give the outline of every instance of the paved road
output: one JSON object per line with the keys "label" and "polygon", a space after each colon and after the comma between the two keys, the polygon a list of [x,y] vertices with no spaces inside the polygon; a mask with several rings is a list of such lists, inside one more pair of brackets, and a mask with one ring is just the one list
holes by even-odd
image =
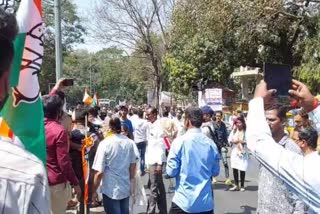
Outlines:
{"label": "paved road", "polygon": [[[221,169],[220,176],[217,178],[218,182],[214,185],[215,209],[215,214],[251,214],[255,213],[257,204],[257,189],[258,165],[257,161],[253,158],[251,158],[249,167],[247,172],[246,179],[246,192],[232,192],[228,191],[224,182],[224,169],[222,166]],[[167,196],[168,210],[170,207],[173,194],[168,191],[170,185],[168,180],[165,180],[165,183],[167,192]],[[134,214],[144,214],[147,207],[137,206],[134,209]],[[91,209],[91,214],[104,214],[102,206],[97,208]],[[147,175],[142,178],[147,185]],[[67,213],[71,214],[76,213],[75,211],[68,211]],[[148,195],[149,191],[150,190],[146,189]],[[230,174],[232,177],[232,173],[230,169]]]}

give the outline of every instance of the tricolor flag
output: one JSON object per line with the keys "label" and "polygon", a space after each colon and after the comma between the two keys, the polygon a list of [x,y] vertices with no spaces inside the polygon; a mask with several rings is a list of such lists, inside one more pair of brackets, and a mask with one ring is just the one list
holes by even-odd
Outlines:
{"label": "tricolor flag", "polygon": [[82,143],[81,153],[82,155],[82,163],[84,182],[84,189],[83,196],[84,201],[83,202],[86,208],[84,209],[86,209],[88,204],[89,198],[89,183],[90,173],[90,168],[89,155],[91,147],[94,145],[94,140],[91,136],[85,138]]}
{"label": "tricolor flag", "polygon": [[94,106],[98,106],[99,107],[100,106],[98,97],[97,92],[94,94],[93,100],[93,104]]}
{"label": "tricolor flag", "polygon": [[38,75],[40,71],[43,57],[43,43],[44,25],[42,19],[42,11],[41,0],[22,0],[17,13],[17,20],[19,27],[19,32],[14,43],[15,49],[15,53],[10,82],[10,91],[9,97],[1,112],[2,120],[0,125],[2,134],[8,133],[9,137],[15,142],[20,142],[28,150],[34,154],[45,163],[46,161],[46,150],[44,124],[44,118],[42,102],[39,96],[40,89],[38,79]]}
{"label": "tricolor flag", "polygon": [[93,103],[93,99],[92,98],[89,94],[87,89],[85,89],[84,98],[83,96],[83,101],[85,104],[90,105]]}

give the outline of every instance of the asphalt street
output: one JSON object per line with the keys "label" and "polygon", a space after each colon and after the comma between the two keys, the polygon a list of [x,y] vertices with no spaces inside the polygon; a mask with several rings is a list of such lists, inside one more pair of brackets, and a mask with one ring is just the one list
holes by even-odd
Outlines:
{"label": "asphalt street", "polygon": [[[221,169],[220,174],[217,178],[217,182],[214,186],[214,194],[215,214],[251,214],[255,213],[257,204],[257,193],[258,185],[257,187],[258,171],[258,164],[255,158],[251,157],[249,166],[246,175],[246,180],[245,184],[246,192],[234,192],[228,191],[227,187],[224,183],[225,180],[224,175],[224,168],[221,163]],[[168,209],[170,208],[173,195],[174,194],[171,187],[174,185],[174,182],[170,182],[169,180],[165,180],[164,179],[167,193],[167,199]],[[146,210],[146,206],[135,206],[133,212],[135,214],[144,214]],[[104,212],[102,206],[97,208],[92,208],[90,213],[95,214],[103,214]],[[143,177],[143,181],[146,186],[148,180],[148,176],[147,174]],[[73,210],[66,213],[73,214],[77,211]],[[232,179],[233,177],[232,172],[230,168],[230,175]],[[147,197],[150,191],[146,188]]]}

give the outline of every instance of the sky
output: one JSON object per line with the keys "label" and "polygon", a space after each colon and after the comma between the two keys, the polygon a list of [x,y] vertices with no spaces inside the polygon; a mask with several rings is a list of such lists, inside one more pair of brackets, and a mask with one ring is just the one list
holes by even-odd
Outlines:
{"label": "sky", "polygon": [[86,0],[74,0],[75,4],[77,5],[79,10],[82,11],[88,10],[90,7],[88,3],[90,1]]}
{"label": "sky", "polygon": [[[81,17],[86,17],[88,11],[92,10],[92,5],[94,4],[89,4],[89,2],[93,3],[91,2],[100,1],[98,0],[73,0],[73,2],[77,5],[78,15]],[[75,47],[77,49],[85,49],[89,51],[90,52],[96,52],[106,47],[102,44],[97,44],[97,42],[95,41],[91,41],[94,40],[88,37],[85,37],[85,42],[84,44],[80,44]],[[83,25],[85,26],[88,24],[84,21]]]}

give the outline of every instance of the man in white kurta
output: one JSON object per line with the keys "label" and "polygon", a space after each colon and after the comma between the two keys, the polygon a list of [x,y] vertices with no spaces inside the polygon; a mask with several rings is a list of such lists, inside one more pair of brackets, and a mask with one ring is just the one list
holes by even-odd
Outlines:
{"label": "man in white kurta", "polygon": [[[316,213],[320,213],[320,170],[316,170],[320,164],[320,155],[316,152],[310,154],[306,156],[302,156],[293,152],[287,150],[275,142],[273,138],[269,127],[265,117],[264,108],[264,104],[270,101],[274,92],[274,90],[267,91],[266,83],[263,81],[257,86],[254,99],[250,101],[247,125],[247,135],[246,135],[248,147],[256,157],[260,163],[276,176],[283,180],[292,191]],[[301,104],[309,114],[318,128],[320,125],[320,107],[314,104],[315,102],[314,98],[305,85],[297,81],[293,81],[293,89],[288,92],[299,100]]]}

